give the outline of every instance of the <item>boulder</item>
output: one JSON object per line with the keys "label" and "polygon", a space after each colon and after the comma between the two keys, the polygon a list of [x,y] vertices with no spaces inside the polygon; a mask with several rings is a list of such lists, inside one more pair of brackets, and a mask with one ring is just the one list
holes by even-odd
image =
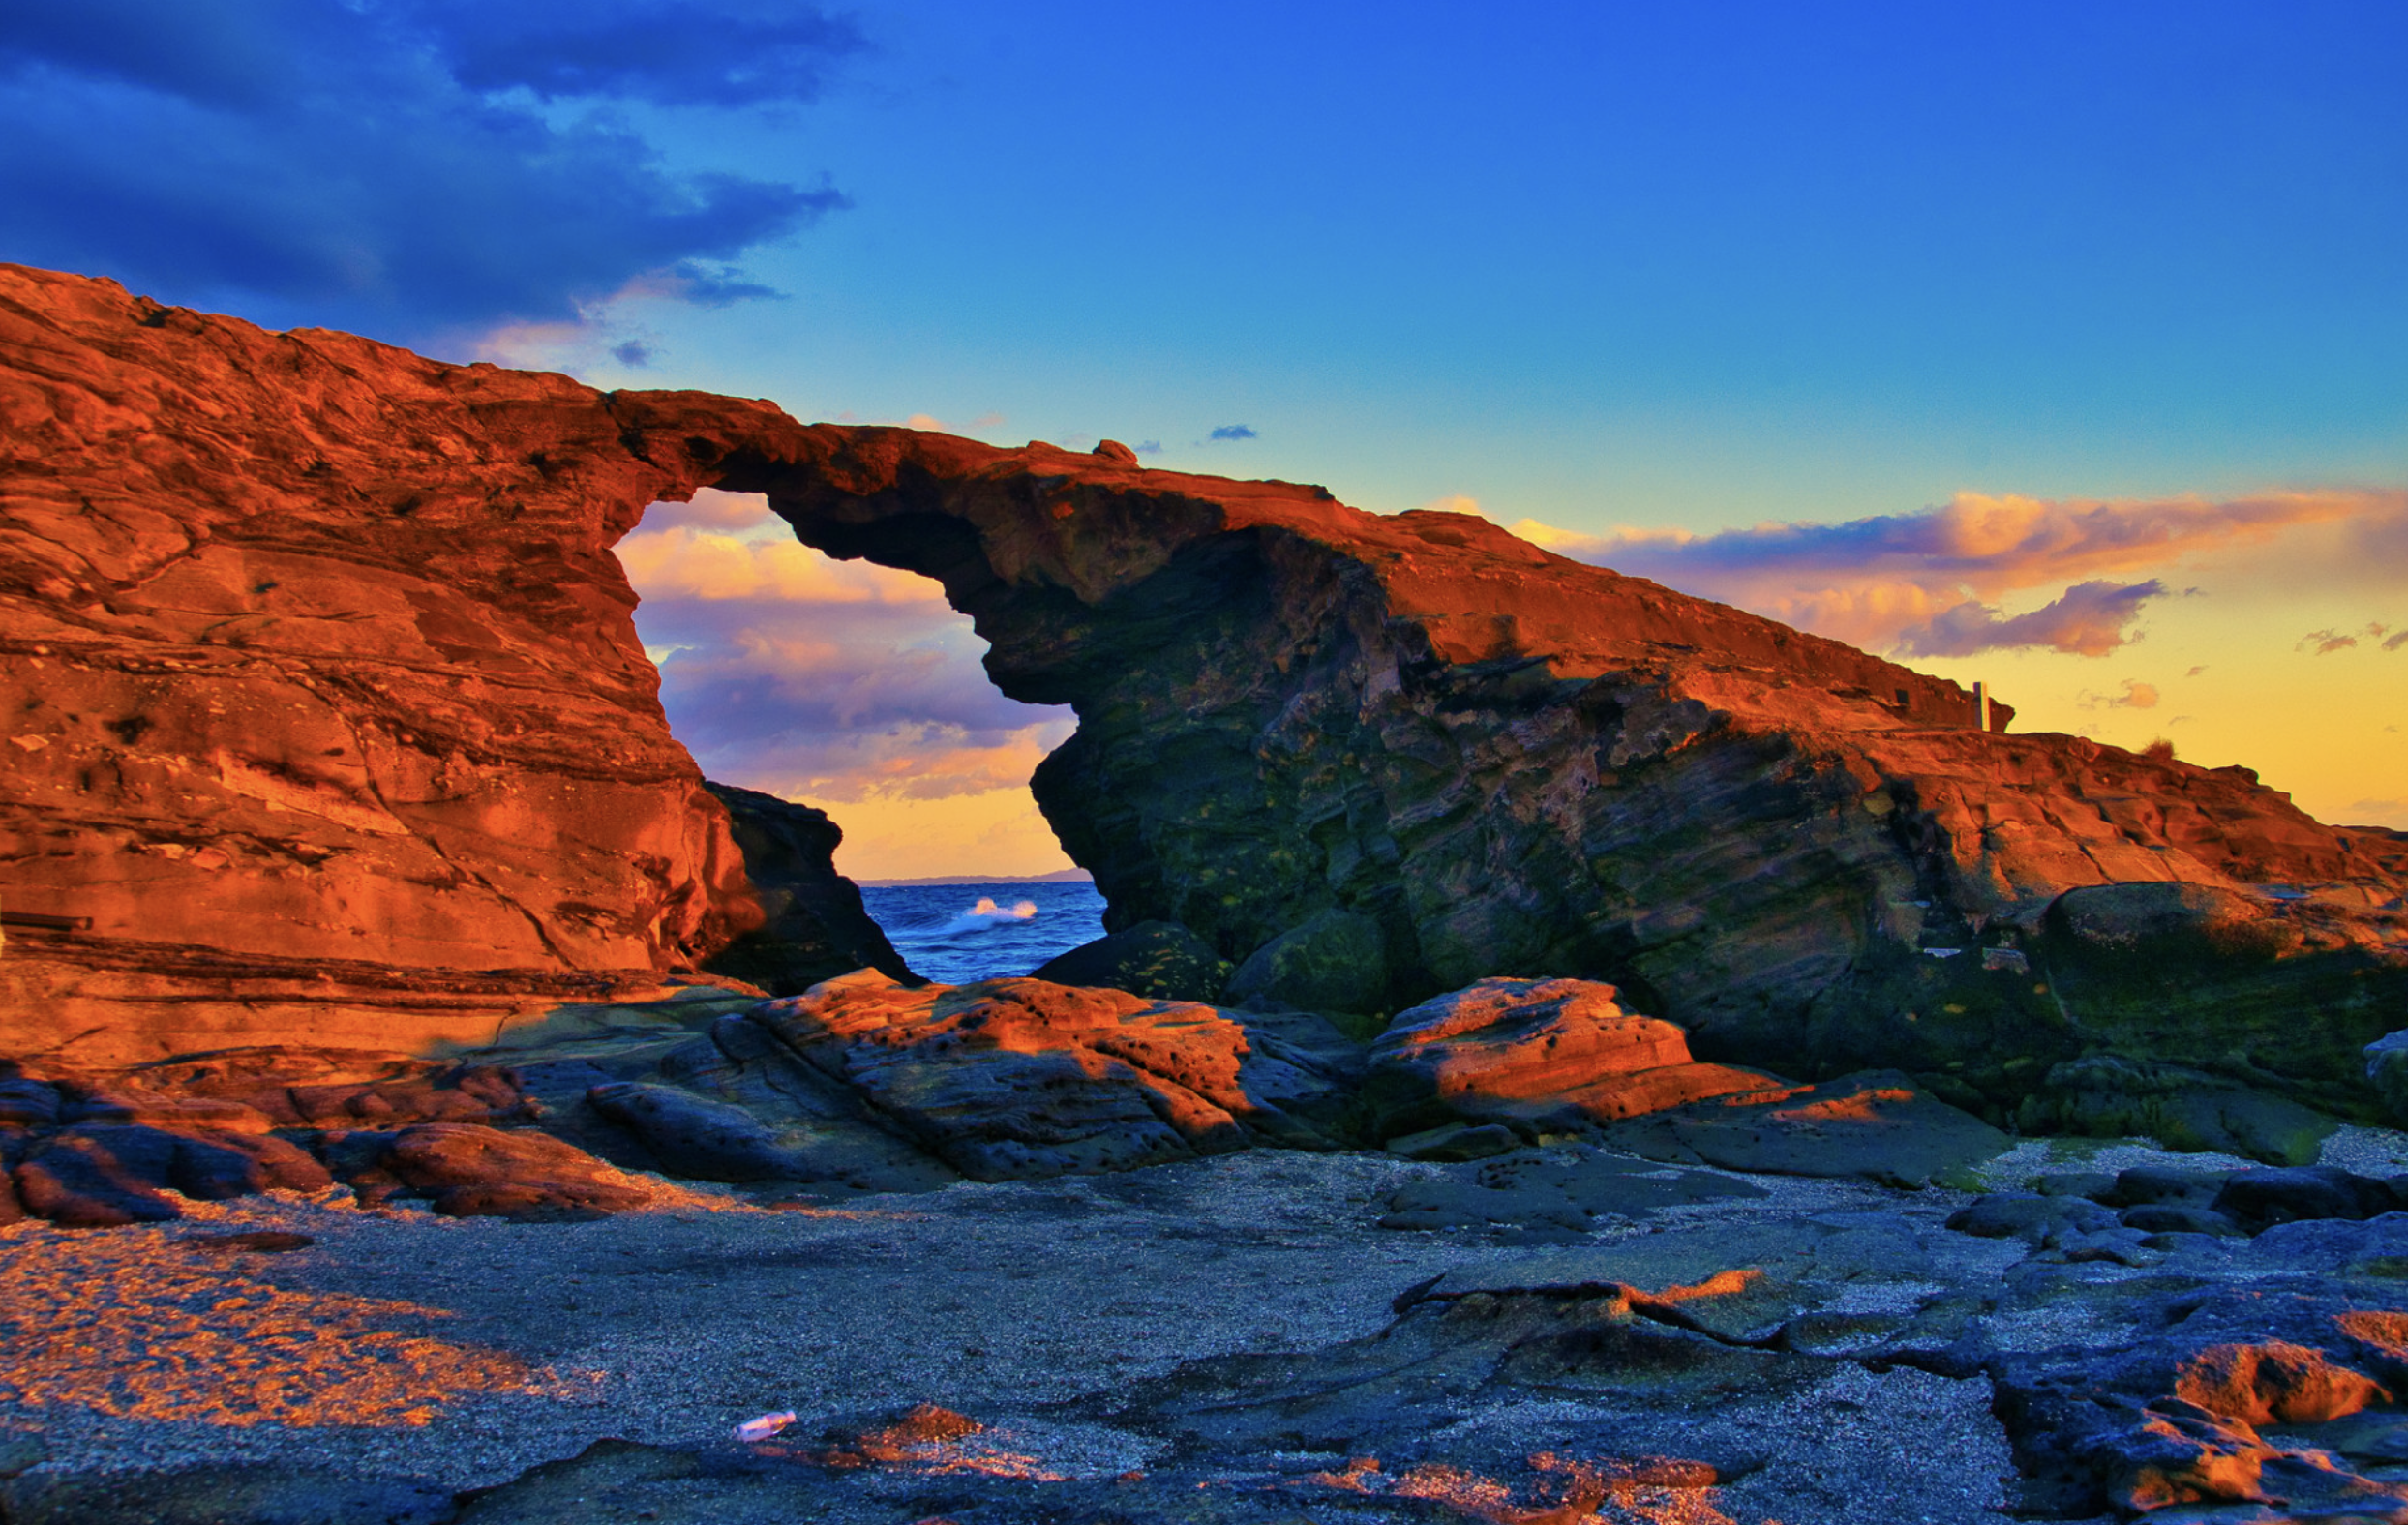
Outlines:
{"label": "boulder", "polygon": [[56,1088],[45,1082],[15,1074],[0,1074],[0,1128],[48,1128],[58,1123],[64,1103]]}
{"label": "boulder", "polygon": [[599,1112],[633,1130],[666,1170],[678,1176],[724,1182],[745,1182],[795,1175],[795,1161],[781,1149],[771,1128],[750,1110],[667,1085],[617,1081],[592,1088],[587,1096]]}
{"label": "boulder", "polygon": [[1235,1150],[1259,1142],[1326,1149],[1332,1142],[1304,1114],[1334,1099],[1336,1088],[1304,1054],[1269,1038],[1251,1039],[1236,1014],[1194,1003],[1156,1002],[1113,990],[1067,987],[1024,977],[912,990],[870,970],[821,984],[806,995],[765,1003],[749,1015],[810,1063],[851,1088],[884,1118],[966,1176],[987,1181],[1124,1168]]}
{"label": "boulder", "polygon": [[1596,1229],[1649,1215],[1663,1209],[1727,1199],[1760,1198],[1767,1194],[1753,1183],[1710,1171],[1669,1168],[1660,1163],[1576,1146],[1520,1152],[1489,1160],[1470,1173],[1456,1172],[1405,1184],[1389,1195],[1379,1227],[1396,1230],[1495,1229],[1519,1231],[1521,1237],[1582,1239]]}
{"label": "boulder", "polygon": [[1525,1141],[1512,1130],[1501,1125],[1454,1122],[1419,1132],[1389,1138],[1384,1146],[1387,1152],[1426,1162],[1462,1162],[1488,1158],[1522,1148]]}
{"label": "boulder", "polygon": [[1580,980],[1490,978],[1398,1013],[1370,1047],[1365,1091],[1377,1111],[1379,1130],[1390,1132],[1453,1118],[1563,1128],[1609,1122],[1717,1096],[1783,1089],[1784,1083],[1762,1072],[1692,1062],[1685,1034],[1675,1025],[1624,1009],[1614,986]]}
{"label": "boulder", "polygon": [[2408,1029],[2388,1033],[2365,1045],[2362,1051],[2365,1063],[2365,1076],[2380,1099],[2389,1121],[2394,1126],[2408,1124]]}
{"label": "boulder", "polygon": [[183,1209],[168,1192],[177,1143],[173,1135],[147,1127],[97,1127],[72,1130],[47,1139],[14,1170],[15,1193],[27,1212],[68,1227],[102,1227],[177,1219]]}
{"label": "boulder", "polygon": [[90,1091],[129,1098],[129,1105],[161,1107],[160,1118],[200,1117],[207,1108],[222,1108],[224,1118],[252,1118],[242,1126],[298,1128],[397,1127],[423,1121],[459,1121],[497,1125],[531,1121],[540,1114],[509,1067],[491,1063],[443,1062],[402,1053],[275,1043],[179,1056],[123,1068],[90,1080]]}
{"label": "boulder", "polygon": [[2210,1205],[2212,1211],[2254,1232],[2275,1224],[2305,1219],[2363,1219],[2408,1207],[2408,1179],[2396,1183],[2361,1176],[2336,1167],[2309,1166],[2238,1172],[2227,1179]]}
{"label": "boulder", "polygon": [[914,977],[883,930],[867,913],[859,889],[834,868],[833,855],[842,839],[841,829],[822,811],[761,792],[707,781],[706,788],[728,811],[731,829],[766,920],[711,956],[704,966],[709,971],[742,979],[778,996],[798,994],[823,979],[867,966],[904,981]]}
{"label": "boulder", "polygon": [[45,1139],[15,1171],[22,1205],[35,1215],[78,1227],[173,1219],[183,1211],[168,1192],[195,1200],[222,1200],[275,1188],[314,1193],[334,1183],[330,1173],[305,1151],[276,1135],[158,1127],[144,1124],[80,1123]]}
{"label": "boulder", "polygon": [[1950,1230],[1983,1238],[2015,1238],[2037,1249],[2070,1235],[2094,1234],[2120,1225],[2115,1211],[2082,1198],[2013,1193],[1985,1194],[1951,1215],[1944,1224]]}
{"label": "boulder", "polygon": [[1149,920],[1111,933],[1055,957],[1032,972],[1032,977],[1060,984],[1118,989],[1152,1000],[1214,1002],[1229,983],[1234,966],[1188,929],[1170,921]]}
{"label": "boulder", "polygon": [[1857,1176],[1897,1185],[1919,1186],[1995,1156],[2010,1145],[2007,1135],[1965,1112],[1934,1099],[1897,1071],[1875,1071],[1849,1076],[1817,1086],[1742,1093],[1690,1105],[1617,1124],[1605,1133],[1609,1143],[1647,1157],[1744,1171],[1832,1177]]}
{"label": "boulder", "polygon": [[2206,1207],[2213,1201],[2234,1173],[2227,1171],[2202,1171],[2156,1165],[2130,1166],[2116,1175],[2107,1190],[2095,1194],[2095,1200],[2116,1208],[2165,1205]]}
{"label": "boulder", "polygon": [[2021,1102],[2015,1120],[2025,1131],[2101,1137],[2144,1136],[2173,1150],[2236,1153],[2279,1165],[2311,1164],[2337,1124],[2334,1119],[2283,1096],[2267,1093],[2193,1066],[2102,1054],[2055,1065],[2047,1073],[2044,1085]]}
{"label": "boulder", "polygon": [[530,1129],[501,1130],[476,1124],[424,1123],[400,1131],[379,1165],[401,1183],[431,1195],[435,1211],[451,1216],[501,1216],[523,1220],[592,1217],[643,1207],[651,1200],[651,1192],[607,1163],[564,1142]]}

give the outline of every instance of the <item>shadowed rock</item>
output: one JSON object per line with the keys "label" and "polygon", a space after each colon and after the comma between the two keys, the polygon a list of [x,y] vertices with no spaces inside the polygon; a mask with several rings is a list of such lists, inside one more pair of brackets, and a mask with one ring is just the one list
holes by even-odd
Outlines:
{"label": "shadowed rock", "polygon": [[777,996],[798,994],[824,979],[866,966],[905,981],[914,977],[883,931],[867,913],[858,888],[835,870],[832,858],[843,833],[824,812],[764,792],[709,782],[705,787],[728,809],[732,832],[767,920],[709,957],[707,969],[759,985]]}
{"label": "shadowed rock", "polygon": [[1118,931],[1054,957],[1032,972],[1032,977],[1068,985],[1096,986],[1127,991],[1152,1000],[1215,1002],[1229,984],[1233,967],[1187,928],[1163,921],[1148,921]]}
{"label": "shadowed rock", "polygon": [[1967,1168],[2003,1151],[2012,1142],[1997,1128],[1929,1096],[1897,1072],[1869,1072],[1816,1086],[1736,1094],[1626,1121],[1607,1131],[1609,1142],[1647,1157],[1749,1171],[1814,1176],[1855,1176],[1899,1185],[1921,1185],[1948,1172]]}

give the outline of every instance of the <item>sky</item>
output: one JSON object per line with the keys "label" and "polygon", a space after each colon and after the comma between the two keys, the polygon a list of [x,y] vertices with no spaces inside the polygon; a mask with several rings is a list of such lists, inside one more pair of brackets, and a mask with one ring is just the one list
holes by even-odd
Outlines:
{"label": "sky", "polygon": [[[12,0],[0,33],[0,258],[116,277],[141,292],[278,326],[341,326],[438,355],[560,369],[601,386],[695,387],[775,400],[799,418],[919,423],[1004,444],[1124,439],[1162,466],[1322,483],[1360,508],[1475,511],[1550,548],[1765,613],[2000,693],[2019,724],[2252,767],[2324,820],[2408,826],[2408,12],[2395,3],[1588,4],[1463,9],[1406,4],[796,3],[718,0]],[[674,728],[713,775],[822,803],[849,832],[839,863],[861,876],[1038,871],[1064,863],[1022,783],[1069,720],[1000,699],[976,666],[979,643],[924,585],[794,547],[755,501],[658,506],[623,546]]]}

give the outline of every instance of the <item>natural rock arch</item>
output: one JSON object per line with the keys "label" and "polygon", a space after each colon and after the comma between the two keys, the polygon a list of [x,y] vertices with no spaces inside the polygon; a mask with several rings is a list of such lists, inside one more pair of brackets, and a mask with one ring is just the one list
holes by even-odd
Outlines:
{"label": "natural rock arch", "polygon": [[[662,717],[612,547],[652,502],[708,486],[765,493],[806,544],[934,576],[992,646],[987,670],[1008,696],[1076,707],[1080,730],[1037,775],[1038,802],[1124,924],[1176,919],[1240,961],[1239,994],[1372,1013],[1488,973],[1602,975],[1693,1032],[1699,1054],[1810,1074],[1879,1059],[2006,1102],[2088,1049],[2182,1046],[2201,1033],[2261,1070],[2354,1085],[2355,1047],[2393,1025],[2399,958],[2339,910],[2302,931],[2273,979],[2241,943],[2139,1000],[2101,974],[2095,1001],[2029,966],[2097,918],[2040,916],[2062,892],[2117,883],[2342,885],[2364,909],[2400,894],[2398,835],[2323,827],[2240,769],[2208,770],[2062,737],[1978,731],[1972,695],[1841,644],[1545,552],[1461,515],[1364,515],[1318,489],[1146,471],[1125,451],[1002,450],[938,434],[798,424],[769,404],[670,391],[603,394],[560,376],[445,365],[343,334],[279,334],[131,297],[111,283],[0,268],[0,417],[7,420],[0,595],[15,751],[0,810],[0,906],[94,918],[89,935],[9,948],[8,994],[43,1035],[148,1033],[147,1043],[274,1032],[343,1041],[473,1032],[578,991],[696,964],[763,915],[719,806]],[[2198,920],[2180,895],[2133,922]]]}

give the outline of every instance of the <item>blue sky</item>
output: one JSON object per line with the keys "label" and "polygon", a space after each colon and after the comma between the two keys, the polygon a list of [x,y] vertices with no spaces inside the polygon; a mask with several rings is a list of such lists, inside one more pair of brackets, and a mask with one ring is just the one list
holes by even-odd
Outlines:
{"label": "blue sky", "polygon": [[[2123,613],[2117,643],[1991,645],[2064,730],[2084,724],[2080,698],[2174,680],[2099,664],[2171,655],[2183,593],[2262,621],[2263,681],[2204,702],[2240,746],[2267,694],[2335,670],[2306,635],[2356,631],[2373,654],[2408,615],[2408,564],[2379,559],[2335,602],[2328,566],[2266,526],[2268,493],[2357,494],[2355,554],[2393,545],[2408,438],[2408,6],[2378,4],[1321,6],[885,3],[844,8],[640,0],[552,6],[457,0],[15,0],[0,24],[0,257],[115,276],[151,294],[269,322],[341,325],[442,354],[557,366],[603,385],[695,386],[775,399],[802,418],[924,419],[994,441],[1128,439],[1162,465],[1314,481],[1376,511],[1450,501],[1598,557],[1648,553],[1649,574],[1809,622],[1823,585],[1775,595],[1727,578],[1733,555],[1777,559],[1774,540],[1720,541],[1684,560],[1661,537],[1964,513],[1965,500],[2103,505],[2138,523],[2244,501],[2232,535],[2170,541],[2161,565],[2125,554],[2092,603]],[[1950,598],[1979,605],[1950,629],[2039,631],[2098,565],[2055,578],[1921,582],[1924,623],[1831,625],[1879,649],[1929,655]],[[2280,590],[2198,579],[2241,543],[2292,548]],[[2327,809],[2408,806],[2367,780],[2408,765],[2374,742],[2363,768],[2317,796]],[[2408,655],[2336,692],[2408,691]],[[2172,719],[2090,706],[2107,738]]]}

